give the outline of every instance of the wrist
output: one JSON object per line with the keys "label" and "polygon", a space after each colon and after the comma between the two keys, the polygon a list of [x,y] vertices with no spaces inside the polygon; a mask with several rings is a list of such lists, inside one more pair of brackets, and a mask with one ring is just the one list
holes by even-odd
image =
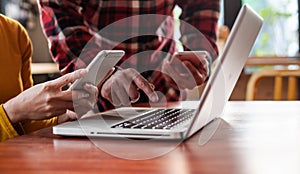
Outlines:
{"label": "wrist", "polygon": [[15,107],[10,99],[8,102],[7,100],[7,102],[3,104],[3,108],[7,116],[12,124],[15,124],[21,121],[22,121],[20,114],[16,111],[16,105]]}

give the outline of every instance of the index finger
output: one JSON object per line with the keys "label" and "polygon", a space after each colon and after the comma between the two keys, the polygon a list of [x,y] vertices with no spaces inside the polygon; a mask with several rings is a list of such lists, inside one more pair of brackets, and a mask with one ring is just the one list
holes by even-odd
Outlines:
{"label": "index finger", "polygon": [[149,98],[152,102],[157,102],[159,99],[157,94],[154,90],[154,88],[152,84],[147,81],[144,77],[139,74],[138,75],[137,74],[133,80],[138,88],[142,90]]}
{"label": "index finger", "polygon": [[69,84],[70,83],[86,75],[88,71],[86,70],[88,69],[80,69],[78,70],[77,70],[71,73],[66,74],[52,81],[51,84],[57,88],[61,88],[62,87]]}

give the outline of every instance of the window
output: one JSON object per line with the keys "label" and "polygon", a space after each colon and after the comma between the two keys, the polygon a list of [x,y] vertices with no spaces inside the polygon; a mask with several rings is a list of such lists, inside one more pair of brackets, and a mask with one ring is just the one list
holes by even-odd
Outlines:
{"label": "window", "polygon": [[38,10],[37,1],[27,0],[0,0],[0,13],[1,13],[9,17],[19,21],[20,23],[28,29],[33,29],[36,25],[36,17],[38,17]]}
{"label": "window", "polygon": [[20,6],[20,2],[16,0],[3,0],[1,3],[1,13],[2,13],[9,17],[17,20],[22,23],[23,23],[22,14],[23,16]]}
{"label": "window", "polygon": [[224,24],[231,28],[234,22],[240,8],[243,4],[247,3],[264,18],[264,24],[261,32],[259,35],[257,40],[251,53],[252,56],[288,56],[292,57],[297,55],[299,52],[299,28],[298,1],[292,0],[275,0],[277,1],[269,0],[221,0],[224,1]]}

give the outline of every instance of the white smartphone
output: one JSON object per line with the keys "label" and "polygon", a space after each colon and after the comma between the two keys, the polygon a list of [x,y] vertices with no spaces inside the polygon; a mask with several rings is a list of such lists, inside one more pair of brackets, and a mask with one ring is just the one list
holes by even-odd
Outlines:
{"label": "white smartphone", "polygon": [[87,67],[88,72],[85,76],[81,78],[76,80],[69,88],[69,90],[79,89],[83,89],[83,84],[88,83],[90,83],[97,86],[105,77],[107,74],[117,63],[123,56],[126,53],[122,50],[102,50],[102,51],[98,53],[95,57],[89,64]]}
{"label": "white smartphone", "polygon": [[181,52],[177,52],[173,55],[180,56],[188,56],[186,57],[196,56],[203,57],[203,56],[207,58],[210,58],[210,56],[208,52],[206,51],[185,51]]}

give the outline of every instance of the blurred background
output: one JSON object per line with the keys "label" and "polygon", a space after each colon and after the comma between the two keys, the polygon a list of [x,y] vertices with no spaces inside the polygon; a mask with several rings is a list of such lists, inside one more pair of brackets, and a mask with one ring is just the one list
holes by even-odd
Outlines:
{"label": "blurred background", "polygon": [[[299,77],[298,73],[300,64],[299,51],[300,47],[299,36],[299,0],[221,0],[221,11],[219,23],[219,34],[218,41],[220,52],[221,52],[231,28],[242,5],[247,3],[264,18],[264,24],[261,32],[258,37],[243,71],[231,97],[231,100],[273,100],[277,99],[282,100],[299,100]],[[53,62],[49,53],[48,45],[42,31],[39,19],[39,14],[36,0],[0,0],[0,12],[19,21],[27,30],[32,40],[34,49],[33,58],[33,72],[35,84],[58,77],[59,73],[56,66]],[[175,16],[179,17],[181,10],[177,6],[174,11]],[[273,97],[281,89],[280,98]],[[285,73],[280,80],[278,73],[283,71]],[[277,82],[281,82],[278,88]],[[289,94],[294,96],[289,98]],[[291,81],[290,77],[293,77]]]}

